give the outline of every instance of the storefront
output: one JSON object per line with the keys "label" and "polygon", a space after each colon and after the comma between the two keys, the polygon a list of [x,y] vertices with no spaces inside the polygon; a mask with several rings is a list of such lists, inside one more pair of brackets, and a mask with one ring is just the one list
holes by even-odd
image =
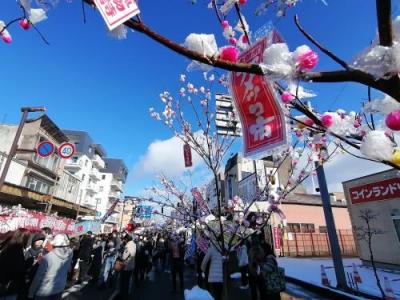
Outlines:
{"label": "storefront", "polygon": [[361,236],[368,231],[367,219],[369,224],[370,232],[372,232],[372,249],[374,258],[378,265],[388,268],[400,269],[400,171],[394,169],[390,170],[359,178],[344,182],[343,185],[346,198],[348,202],[348,207],[354,231],[359,234],[356,243],[360,257],[366,264],[370,264],[370,253],[368,245],[368,235]]}

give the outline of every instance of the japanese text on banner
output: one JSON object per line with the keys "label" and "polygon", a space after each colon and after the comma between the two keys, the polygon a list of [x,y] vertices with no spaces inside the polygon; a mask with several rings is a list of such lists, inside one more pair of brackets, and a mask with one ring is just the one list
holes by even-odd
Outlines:
{"label": "japanese text on banner", "polygon": [[140,13],[137,5],[135,0],[94,0],[95,3],[107,25],[110,31],[114,29],[129,19],[136,15]]}
{"label": "japanese text on banner", "polygon": [[[285,119],[281,107],[276,98],[274,89],[265,77],[253,74],[233,72],[231,78],[231,87],[232,95],[239,113],[243,131],[244,145],[244,155],[248,156],[274,149],[287,143],[287,136]],[[268,45],[268,38],[266,37],[259,41],[241,55],[240,62],[247,63],[261,63],[263,58],[263,54]],[[279,35],[273,32],[273,42],[280,41]]]}

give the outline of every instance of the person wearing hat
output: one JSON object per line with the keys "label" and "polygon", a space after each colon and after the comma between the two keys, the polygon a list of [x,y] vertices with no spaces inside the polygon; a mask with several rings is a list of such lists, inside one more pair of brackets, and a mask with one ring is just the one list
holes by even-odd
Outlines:
{"label": "person wearing hat", "polygon": [[46,253],[45,249],[43,247],[44,242],[46,238],[45,234],[39,233],[35,233],[32,238],[31,245],[25,253],[25,257],[26,279],[26,292],[30,285],[38,268],[40,262],[43,257]]}
{"label": "person wearing hat", "polygon": [[28,298],[33,298],[36,300],[56,300],[61,299],[62,293],[64,291],[66,284],[68,272],[72,261],[72,250],[70,247],[70,242],[66,234],[57,234],[52,241],[53,250],[49,253],[45,255],[39,265],[31,285],[29,289]]}

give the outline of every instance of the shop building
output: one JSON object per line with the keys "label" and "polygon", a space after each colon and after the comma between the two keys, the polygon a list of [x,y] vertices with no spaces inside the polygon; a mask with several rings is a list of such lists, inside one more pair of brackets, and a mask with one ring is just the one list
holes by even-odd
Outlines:
{"label": "shop building", "polygon": [[367,215],[370,225],[371,231],[375,232],[372,237],[372,248],[374,259],[377,265],[383,267],[396,269],[400,269],[400,172],[394,168],[390,170],[343,182],[343,186],[348,205],[351,221],[355,234],[359,233],[356,243],[360,258],[365,264],[370,265],[370,253],[367,240],[359,234],[364,230],[368,228],[365,219]]}

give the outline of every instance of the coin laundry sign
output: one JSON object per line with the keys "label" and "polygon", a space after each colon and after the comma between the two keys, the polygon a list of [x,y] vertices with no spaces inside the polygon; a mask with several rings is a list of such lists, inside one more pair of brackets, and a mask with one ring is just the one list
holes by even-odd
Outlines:
{"label": "coin laundry sign", "polygon": [[94,0],[95,3],[107,25],[110,31],[114,29],[129,19],[140,13],[137,5],[135,0]]}

